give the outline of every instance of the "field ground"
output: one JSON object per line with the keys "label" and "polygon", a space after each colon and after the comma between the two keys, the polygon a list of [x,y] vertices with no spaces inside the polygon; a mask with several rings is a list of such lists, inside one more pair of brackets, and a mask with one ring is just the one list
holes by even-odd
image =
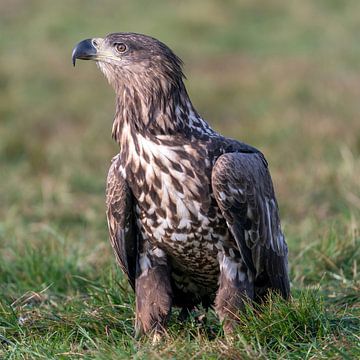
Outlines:
{"label": "field ground", "polygon": [[[0,8],[0,359],[136,358],[173,359],[261,358],[283,359],[360,358],[360,283],[359,279],[360,247],[360,2],[356,0],[282,1],[204,1],[78,1],[1,0]],[[289,246],[293,300],[288,304],[273,298],[261,309],[248,308],[241,316],[239,328],[232,342],[226,341],[212,311],[202,326],[194,318],[184,326],[170,320],[169,336],[155,348],[149,339],[133,340],[134,297],[115,263],[108,240],[104,209],[104,181],[110,160],[118,150],[110,135],[114,106],[114,95],[93,63],[81,62],[75,70],[71,66],[71,49],[79,40],[116,31],[133,31],[151,34],[169,44],[185,61],[188,89],[198,110],[217,130],[259,147],[268,158],[278,196],[284,228]]]}

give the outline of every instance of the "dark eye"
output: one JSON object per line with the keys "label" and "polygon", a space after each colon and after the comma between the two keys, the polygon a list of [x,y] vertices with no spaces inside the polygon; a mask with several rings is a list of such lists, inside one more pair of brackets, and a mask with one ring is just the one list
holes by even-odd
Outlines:
{"label": "dark eye", "polygon": [[117,52],[122,53],[123,53],[127,50],[127,46],[123,43],[115,43],[114,46],[117,51]]}

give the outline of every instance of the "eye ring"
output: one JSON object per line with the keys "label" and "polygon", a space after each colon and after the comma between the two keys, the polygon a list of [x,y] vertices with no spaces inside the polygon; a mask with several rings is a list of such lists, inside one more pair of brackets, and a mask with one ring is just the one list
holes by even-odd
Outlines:
{"label": "eye ring", "polygon": [[117,52],[122,53],[123,53],[127,50],[127,46],[123,43],[115,43],[114,46]]}

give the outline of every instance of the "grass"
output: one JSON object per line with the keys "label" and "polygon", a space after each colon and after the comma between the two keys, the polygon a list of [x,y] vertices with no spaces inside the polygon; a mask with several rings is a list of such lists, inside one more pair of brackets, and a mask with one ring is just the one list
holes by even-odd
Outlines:
{"label": "grass", "polygon": [[[0,3],[0,297],[0,358],[9,359],[135,358],[208,359],[226,358],[295,359],[340,358],[351,359],[360,357],[360,282],[359,277],[360,249],[360,96],[359,1],[328,0],[292,2],[272,0],[266,2],[205,0],[176,2],[139,0],[131,2],[106,0],[101,2],[67,0],[60,2],[5,0]],[[170,45],[185,61],[188,89],[198,110],[217,130],[250,143],[262,149],[269,160],[281,210],[282,220],[289,246],[293,298],[288,304],[273,296],[261,307],[248,307],[239,319],[239,326],[232,341],[227,341],[212,311],[200,325],[195,314],[186,325],[177,324],[175,310],[169,325],[169,335],[155,348],[147,338],[133,339],[134,296],[115,263],[108,240],[104,208],[105,175],[111,158],[118,150],[110,136],[114,107],[112,90],[92,63],[82,63],[74,70],[71,65],[71,49],[78,40],[114,31],[135,31],[154,35]]]}

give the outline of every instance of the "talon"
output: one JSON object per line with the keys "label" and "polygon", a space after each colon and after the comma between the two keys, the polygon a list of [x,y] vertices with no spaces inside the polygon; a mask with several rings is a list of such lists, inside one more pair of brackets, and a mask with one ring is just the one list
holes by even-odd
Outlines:
{"label": "talon", "polygon": [[155,332],[154,336],[153,334],[152,345],[156,345],[159,344],[162,338],[162,336],[159,332]]}

